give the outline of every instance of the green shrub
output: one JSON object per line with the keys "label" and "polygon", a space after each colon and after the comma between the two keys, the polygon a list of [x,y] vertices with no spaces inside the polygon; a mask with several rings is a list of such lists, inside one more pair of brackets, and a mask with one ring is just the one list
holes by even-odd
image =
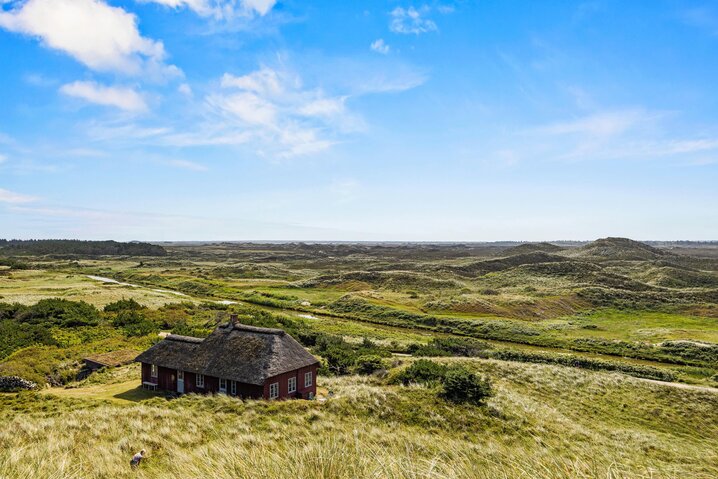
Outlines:
{"label": "green shrub", "polygon": [[457,403],[468,403],[478,405],[483,404],[492,394],[492,389],[489,380],[481,377],[461,367],[455,367],[447,370],[441,381],[443,386],[443,390],[441,396],[450,401]]}
{"label": "green shrub", "polygon": [[396,380],[405,385],[416,383],[431,385],[440,383],[448,369],[447,366],[429,360],[421,359],[416,361],[410,366],[397,375]]}
{"label": "green shrub", "polygon": [[385,369],[385,365],[383,360],[381,356],[375,355],[364,355],[357,358],[356,362],[355,373],[361,374],[368,375],[380,370]]}
{"label": "green shrub", "polygon": [[122,299],[115,302],[107,304],[104,308],[104,312],[109,312],[132,311],[136,311],[146,309],[145,307],[133,299]]}

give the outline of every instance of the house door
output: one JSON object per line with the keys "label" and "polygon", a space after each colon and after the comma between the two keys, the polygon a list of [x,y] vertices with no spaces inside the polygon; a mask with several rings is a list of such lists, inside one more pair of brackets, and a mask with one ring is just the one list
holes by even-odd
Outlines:
{"label": "house door", "polygon": [[177,370],[177,392],[180,393],[184,393],[184,371]]}

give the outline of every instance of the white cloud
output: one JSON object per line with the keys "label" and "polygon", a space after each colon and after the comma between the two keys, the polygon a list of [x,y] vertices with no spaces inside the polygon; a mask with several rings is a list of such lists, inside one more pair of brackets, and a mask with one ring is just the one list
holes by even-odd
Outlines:
{"label": "white cloud", "polygon": [[138,0],[144,3],[156,3],[175,9],[187,8],[199,15],[203,17],[212,17],[216,19],[229,19],[239,16],[250,16],[255,15],[264,16],[272,9],[277,0]]}
{"label": "white cloud", "polygon": [[209,169],[205,166],[191,161],[178,159],[171,160],[165,161],[165,164],[177,168],[184,169],[192,171],[201,172],[207,171]]}
{"label": "white cloud", "polygon": [[302,115],[309,117],[325,117],[330,118],[344,113],[345,107],[344,102],[346,97],[341,98],[321,98],[307,103],[299,108],[298,112]]}
{"label": "white cloud", "polygon": [[371,50],[384,55],[388,54],[390,50],[390,46],[385,43],[383,39],[380,38],[371,43],[370,48]]}
{"label": "white cloud", "polygon": [[181,83],[178,88],[178,92],[186,96],[190,96],[190,98],[193,94],[193,92],[189,84],[185,83]]}
{"label": "white cloud", "polygon": [[229,114],[246,123],[252,125],[263,125],[271,127],[276,123],[277,117],[277,108],[274,104],[255,94],[250,92],[243,91],[229,95],[213,95],[207,98],[208,103],[217,109]]}
{"label": "white cloud", "polygon": [[18,204],[25,203],[29,203],[37,200],[38,198],[31,196],[13,192],[5,189],[0,188],[0,203]]}
{"label": "white cloud", "polygon": [[243,144],[252,139],[259,142],[259,150],[266,155],[274,155],[280,157],[290,157],[317,153],[326,149],[336,142],[330,136],[343,129],[350,130],[356,125],[345,107],[346,97],[328,96],[320,89],[304,88],[299,77],[285,70],[276,70],[265,66],[240,77],[225,72],[220,81],[221,91],[207,96],[206,102],[210,109],[223,117],[225,129],[216,137],[217,141],[235,140]]}
{"label": "white cloud", "polygon": [[138,29],[136,16],[120,8],[111,6],[100,0],[29,0],[11,2],[13,8],[8,11],[0,11],[0,27],[15,32],[39,38],[47,47],[64,52],[94,70],[119,72],[130,75],[147,74],[166,77],[178,74],[179,70],[175,67],[164,64],[165,51],[162,43],[142,36]]}
{"label": "white cloud", "polygon": [[390,30],[395,33],[406,34],[416,34],[416,35],[439,30],[434,21],[424,17],[430,12],[430,8],[426,4],[418,9],[412,6],[406,9],[397,6],[390,14],[392,18],[390,24]]}
{"label": "white cloud", "polygon": [[4,163],[7,159],[7,156],[6,156],[2,154],[0,154],[0,164]]}
{"label": "white cloud", "polygon": [[133,89],[124,87],[111,87],[100,85],[94,82],[86,81],[78,81],[61,86],[60,92],[66,95],[83,99],[91,103],[106,106],[112,106],[130,112],[139,112],[147,110],[147,106],[142,96]]}
{"label": "white cloud", "polygon": [[[240,77],[225,73],[220,81],[223,88],[236,88],[246,90],[265,95],[277,95],[282,94],[285,90],[285,84],[290,83],[285,73],[284,78],[280,78],[279,73],[271,68],[263,67],[256,71]],[[294,81],[292,84],[296,87],[298,82]]]}
{"label": "white cloud", "polygon": [[653,114],[649,114],[641,110],[621,110],[615,111],[602,112],[582,117],[577,119],[564,122],[558,122],[539,128],[540,132],[548,134],[560,135],[573,134],[583,134],[595,137],[608,137],[624,133],[630,129],[657,118],[658,116]]}

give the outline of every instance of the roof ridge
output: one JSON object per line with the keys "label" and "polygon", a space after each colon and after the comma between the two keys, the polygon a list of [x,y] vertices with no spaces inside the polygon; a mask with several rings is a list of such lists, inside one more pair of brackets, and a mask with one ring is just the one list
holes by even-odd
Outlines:
{"label": "roof ridge", "polygon": [[233,324],[229,322],[224,328],[226,329],[243,331],[252,332],[263,334],[272,334],[281,336],[287,333],[283,329],[273,328],[268,328],[248,325],[237,323]]}
{"label": "roof ridge", "polygon": [[203,338],[199,338],[195,337],[172,334],[168,334],[164,339],[168,340],[184,342],[193,343],[201,343],[205,340]]}

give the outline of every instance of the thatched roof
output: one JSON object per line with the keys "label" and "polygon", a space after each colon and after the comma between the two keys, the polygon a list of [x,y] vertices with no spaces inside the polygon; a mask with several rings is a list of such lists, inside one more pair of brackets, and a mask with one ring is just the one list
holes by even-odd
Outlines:
{"label": "thatched roof", "polygon": [[115,367],[131,363],[135,358],[138,352],[134,350],[120,350],[106,353],[91,355],[82,359],[110,367]]}
{"label": "thatched roof", "polygon": [[280,374],[319,363],[317,359],[304,349],[297,341],[280,329],[262,328],[230,323],[225,326],[220,326],[206,339],[175,335],[170,335],[138,356],[135,360],[168,368],[203,374],[209,376],[223,378],[249,384],[262,385],[266,379]]}

